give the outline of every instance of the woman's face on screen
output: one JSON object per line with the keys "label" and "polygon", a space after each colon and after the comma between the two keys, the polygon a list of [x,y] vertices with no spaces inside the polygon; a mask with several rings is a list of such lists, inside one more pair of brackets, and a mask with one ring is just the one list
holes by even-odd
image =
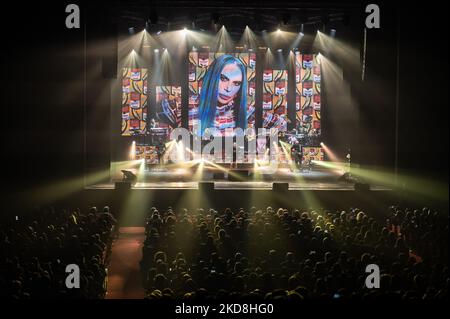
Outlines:
{"label": "woman's face on screen", "polygon": [[218,92],[218,99],[219,103],[224,104],[228,103],[235,98],[241,88],[243,75],[238,65],[234,63],[225,66],[222,71],[220,75],[219,85]]}

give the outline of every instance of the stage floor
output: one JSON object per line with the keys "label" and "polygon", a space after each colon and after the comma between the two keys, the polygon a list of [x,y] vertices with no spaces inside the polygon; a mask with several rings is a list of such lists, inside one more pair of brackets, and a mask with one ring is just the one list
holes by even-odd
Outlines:
{"label": "stage floor", "polygon": [[[303,191],[304,190],[313,190],[354,191],[354,184],[339,180],[340,173],[329,171],[308,171],[306,172],[285,170],[269,176],[260,177],[254,177],[256,180],[249,180],[253,177],[248,177],[246,181],[230,181],[225,179],[203,176],[200,182],[213,182],[215,190],[271,190],[273,187],[273,183],[288,183],[289,190]],[[173,171],[151,171],[138,178],[138,181],[132,184],[132,189],[150,190],[159,189],[198,189],[199,181],[186,181],[186,177]],[[108,183],[100,183],[88,186],[86,189],[115,189],[115,180]],[[390,189],[381,185],[370,185],[371,191],[385,191]]]}

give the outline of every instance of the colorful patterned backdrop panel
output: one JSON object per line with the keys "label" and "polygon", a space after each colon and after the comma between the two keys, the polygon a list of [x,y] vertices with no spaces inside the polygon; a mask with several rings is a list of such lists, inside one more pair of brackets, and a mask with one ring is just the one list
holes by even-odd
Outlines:
{"label": "colorful patterned backdrop panel", "polygon": [[320,60],[316,54],[301,54],[296,51],[296,127],[299,131],[311,136],[317,136],[321,134],[321,73]]}
{"label": "colorful patterned backdrop panel", "polygon": [[156,146],[142,145],[136,145],[136,154],[135,159],[138,160],[145,159],[145,163],[148,164],[158,164],[159,162],[157,148]]}
{"label": "colorful patterned backdrop panel", "polygon": [[156,86],[156,111],[155,128],[163,128],[168,129],[168,135],[172,129],[182,126],[181,125],[181,118],[182,114],[181,103],[181,86]]}
{"label": "colorful patterned backdrop panel", "polygon": [[255,85],[256,63],[256,54],[252,52],[238,53],[213,53],[208,51],[196,52],[189,52],[189,124],[189,128],[192,132],[197,127],[198,121],[198,109],[200,102],[200,96],[203,82],[206,73],[209,67],[215,59],[225,54],[231,55],[238,59],[244,66],[246,71],[247,89],[247,127],[254,127],[255,121]]}
{"label": "colorful patterned backdrop panel", "polygon": [[263,128],[276,128],[280,131],[287,131],[287,105],[288,77],[287,70],[274,70],[268,69],[263,72]]}
{"label": "colorful patterned backdrop panel", "polygon": [[146,129],[147,111],[147,86],[148,70],[144,68],[122,68],[122,128],[121,130],[122,136],[139,135],[144,134]]}
{"label": "colorful patterned backdrop panel", "polygon": [[302,152],[303,152],[302,161],[307,162],[311,161],[309,160],[319,161],[323,161],[324,159],[324,153],[322,148],[320,147],[303,147]]}

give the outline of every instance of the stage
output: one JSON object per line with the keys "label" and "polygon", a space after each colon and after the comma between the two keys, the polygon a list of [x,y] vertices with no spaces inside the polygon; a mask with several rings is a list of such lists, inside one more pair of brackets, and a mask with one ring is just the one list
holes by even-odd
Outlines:
{"label": "stage", "polygon": [[[288,183],[289,190],[313,190],[354,191],[354,184],[339,182],[331,183],[333,182],[311,182],[297,183]],[[240,182],[218,181],[214,183],[214,189],[219,190],[272,190],[274,182]],[[198,189],[199,182],[138,182],[131,185],[131,189],[146,189],[150,190],[159,189]],[[88,186],[85,188],[90,190],[101,189],[115,189],[115,183],[100,183]],[[375,191],[386,191],[391,189],[386,187],[374,185],[370,185],[370,190]]]}
{"label": "stage", "polygon": [[[306,190],[315,191],[313,190],[351,191],[355,191],[355,183],[342,179],[342,173],[330,170],[294,171],[282,168],[277,170],[274,174],[252,174],[252,172],[247,170],[234,170],[217,175],[211,172],[204,172],[199,180],[195,175],[185,170],[173,170],[161,169],[149,170],[137,175],[137,180],[131,183],[131,189],[153,190],[158,189],[166,190],[183,189],[188,189],[193,190],[198,189],[200,183],[213,183],[215,190],[272,190],[274,183],[288,183],[288,190],[297,191]],[[99,183],[92,185],[88,185],[86,189],[94,190],[97,189],[115,189],[115,184],[123,181],[120,179],[113,179],[109,182]],[[391,189],[382,185],[370,185],[370,190],[375,191],[387,191]]]}
{"label": "stage", "polygon": [[178,211],[182,209],[213,208],[219,209],[226,207],[237,209],[244,207],[281,207],[289,209],[337,209],[344,210],[350,207],[363,207],[378,211],[399,200],[396,191],[385,186],[372,184],[362,187],[354,182],[341,178],[343,174],[338,174],[332,171],[292,171],[288,169],[279,169],[274,175],[253,175],[249,173],[246,180],[229,180],[227,174],[219,178],[212,173],[203,173],[200,179],[193,179],[199,175],[164,170],[156,171],[148,171],[140,175],[136,182],[125,182],[120,179],[97,183],[85,187],[80,198],[87,202],[108,205],[121,212],[121,225],[136,226],[144,226],[145,217],[149,208],[153,206],[164,208],[171,207]]}

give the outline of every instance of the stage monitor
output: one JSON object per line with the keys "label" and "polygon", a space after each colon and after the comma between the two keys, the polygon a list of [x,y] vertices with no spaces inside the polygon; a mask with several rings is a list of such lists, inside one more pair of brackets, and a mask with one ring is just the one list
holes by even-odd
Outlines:
{"label": "stage monitor", "polygon": [[119,181],[115,182],[115,190],[120,191],[129,191],[131,188],[131,182],[127,181]]}
{"label": "stage monitor", "polygon": [[284,193],[288,192],[289,186],[289,184],[288,183],[284,183],[277,182],[273,183],[273,191],[279,193]]}
{"label": "stage monitor", "polygon": [[212,182],[199,182],[198,185],[198,190],[204,193],[210,192],[214,190],[214,183]]}

